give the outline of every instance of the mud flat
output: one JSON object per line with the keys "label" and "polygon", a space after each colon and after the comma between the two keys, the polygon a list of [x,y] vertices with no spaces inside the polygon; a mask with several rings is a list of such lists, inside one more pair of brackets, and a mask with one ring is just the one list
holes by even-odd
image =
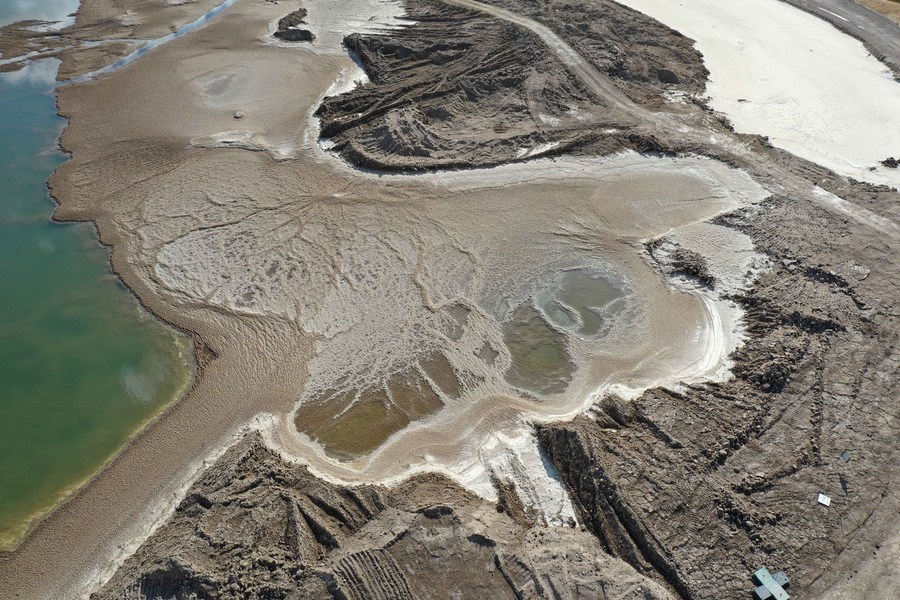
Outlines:
{"label": "mud flat", "polygon": [[[60,92],[60,111],[72,120],[62,142],[75,156],[51,181],[61,203],[58,218],[97,220],[103,241],[113,246],[113,266],[156,314],[201,336],[203,373],[191,394],[147,430],[79,496],[45,522],[3,566],[18,591],[35,585],[37,564],[76,565],[66,548],[80,547],[97,562],[47,584],[63,595],[106,571],[118,546],[127,548],[159,518],[155,510],[179,491],[204,457],[212,456],[238,428],[260,412],[274,413],[279,424],[269,435],[285,454],[314,464],[317,472],[343,482],[399,480],[417,471],[443,471],[493,499],[496,493],[471,439],[515,439],[528,419],[549,420],[575,414],[600,387],[616,384],[644,387],[672,373],[701,371],[722,361],[734,342],[695,345],[717,327],[719,315],[695,296],[671,289],[642,259],[640,240],[762,199],[761,189],[740,173],[713,162],[624,156],[604,161],[535,163],[529,168],[421,178],[371,176],[347,170],[310,140],[308,115],[339,76],[356,65],[333,51],[325,34],[316,48],[285,48],[268,43],[269,24],[284,12],[266,3],[241,2],[197,32],[159,47],[136,62],[87,84],[71,84]],[[442,357],[459,389],[458,399],[431,374],[426,379],[441,398],[441,411],[398,433],[375,451],[351,462],[337,460],[297,433],[291,412],[341,383],[355,389],[374,387],[414,366],[425,349]],[[602,339],[587,341],[542,321],[570,362],[566,384],[544,398],[533,398],[514,377],[504,377],[512,358],[503,337],[502,321],[568,271],[587,268],[606,274],[624,291],[626,320],[610,319]],[[199,139],[227,140],[237,124],[267,150],[291,148],[296,160],[273,162],[266,153],[191,147]],[[209,43],[226,44],[227,52],[197,53]],[[94,500],[117,489],[115,508]],[[449,330],[460,310],[467,313],[458,333]],[[136,483],[149,477],[162,484],[149,489]],[[499,238],[497,222],[512,226]],[[109,111],[92,110],[101,100]],[[396,331],[409,332],[397,344]]]}
{"label": "mud flat", "polygon": [[[856,208],[893,223],[888,189],[863,186],[731,132],[701,107],[664,99],[679,84],[608,80],[585,58],[573,75],[597,95],[617,84],[584,126],[595,137],[569,149],[582,155],[482,169],[410,175],[370,172],[347,165],[321,145],[314,113],[328,90],[376,97],[379,80],[350,91],[359,66],[336,49],[315,17],[325,4],[308,7],[313,43],[287,46],[268,35],[287,8],[258,0],[240,0],[211,23],[94,82],[67,86],[59,95],[60,112],[72,119],[62,141],[74,154],[51,181],[63,218],[96,220],[120,276],[163,318],[197,334],[203,371],[194,391],[152,426],[87,488],[0,563],[0,580],[21,597],[76,596],[103,586],[96,597],[150,597],[158,595],[406,597],[456,591],[483,598],[617,583],[647,597],[714,598],[749,590],[747,565],[772,560],[798,574],[794,589],[822,590],[836,580],[820,557],[858,561],[872,539],[884,539],[896,513],[874,476],[896,462],[891,415],[871,420],[897,386],[878,374],[896,367],[892,236],[875,237],[866,220],[845,217]],[[835,489],[837,447],[847,444],[858,454],[847,495],[824,516],[815,514],[814,489]],[[671,155],[609,154],[602,111],[628,105],[634,146]],[[422,61],[438,65],[457,30],[450,19],[435,43],[420,48]],[[212,469],[203,468],[255,418],[263,435],[240,441]],[[376,30],[396,27],[395,14],[371,5]],[[813,194],[814,181],[846,201],[836,209]],[[563,573],[539,545],[575,561]],[[423,571],[442,583],[430,591],[416,587]],[[652,30],[683,47],[685,39],[654,24]],[[403,145],[416,147],[415,132],[400,126]],[[839,531],[844,518],[858,525],[849,540]],[[417,10],[444,11],[442,3],[409,3]],[[638,26],[648,19],[626,11],[621,18]],[[40,570],[49,563],[60,576],[49,581]],[[519,70],[507,80],[514,90],[523,80]],[[447,86],[472,83],[457,72]],[[371,122],[393,123],[387,110]]]}
{"label": "mud flat", "polygon": [[[721,318],[696,297],[672,290],[641,258],[641,240],[762,200],[765,193],[746,176],[711,160],[650,158],[627,154],[610,160],[535,161],[526,167],[418,177],[367,174],[350,170],[309,141],[306,116],[344,68],[353,67],[346,57],[323,55],[324,35],[311,48],[263,46],[250,37],[246,53],[196,54],[184,38],[145,56],[138,67],[124,69],[71,93],[73,117],[64,142],[75,145],[80,131],[114,130],[120,144],[142,143],[151,133],[168,137],[165,160],[155,168],[152,185],[130,186],[127,200],[110,197],[101,210],[113,210],[117,231],[141,230],[140,236],[129,236],[129,267],[169,307],[211,315],[222,328],[239,327],[245,347],[257,347],[254,360],[270,364],[268,377],[285,395],[265,409],[282,416],[273,437],[287,453],[313,463],[315,472],[346,483],[400,478],[415,470],[440,469],[468,482],[489,494],[491,483],[471,444],[507,427],[517,430],[527,418],[546,420],[575,414],[601,385],[645,386],[671,373],[690,373],[696,363],[709,368],[722,360],[735,341],[713,345],[712,366],[703,340]],[[581,340],[578,335],[558,335],[558,349],[571,363],[567,384],[540,398],[527,398],[505,375],[513,359],[503,337],[503,322],[568,269],[593,268],[627,288],[622,319],[611,319],[601,340]],[[387,391],[392,378],[410,372],[436,394],[442,410],[399,432],[406,419],[385,414],[379,427],[349,411],[373,409],[364,392]],[[305,410],[314,408],[325,419],[342,415],[360,429],[342,427],[347,438],[372,437],[364,455],[347,460],[354,450],[331,442],[332,458],[294,429]],[[212,37],[242,19],[264,20],[251,4],[237,6],[200,32]],[[92,116],[79,111],[118,89],[130,89],[113,114]],[[71,168],[94,174],[89,185],[109,176],[110,164],[84,152]],[[308,100],[304,105],[294,94],[274,95],[266,90],[293,77],[303,80]],[[269,153],[228,148],[236,121],[244,136]],[[268,155],[293,146],[293,160],[273,162]],[[64,207],[89,217],[99,208],[72,204]],[[192,149],[188,145],[210,138],[224,147]],[[229,349],[200,332],[221,359]],[[494,353],[493,365],[476,356],[482,348]],[[443,379],[422,361],[443,365]],[[182,70],[181,81],[170,77],[173,62]],[[317,89],[308,71],[322,70]],[[495,235],[499,221],[507,224],[502,238]],[[182,144],[181,157],[169,148]],[[329,438],[318,429],[312,438]]]}

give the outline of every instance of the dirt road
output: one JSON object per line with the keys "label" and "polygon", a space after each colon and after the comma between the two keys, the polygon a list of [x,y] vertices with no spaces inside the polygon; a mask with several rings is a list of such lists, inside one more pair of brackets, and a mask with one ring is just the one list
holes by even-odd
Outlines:
{"label": "dirt road", "polygon": [[635,117],[642,117],[647,112],[638,107],[605,76],[598,72],[595,67],[547,26],[521,15],[508,10],[473,0],[443,0],[447,4],[472,9],[515,24],[528,29],[540,37],[561,62],[572,70],[592,92],[613,102],[626,113]]}
{"label": "dirt road", "polygon": [[[520,14],[473,0],[442,0],[447,4],[470,8],[525,27],[540,37],[561,61],[573,71],[591,91],[608,100],[641,123],[648,124],[653,132],[664,135],[667,131],[679,130],[684,138],[721,146],[722,151],[739,155],[742,160],[757,164],[760,172],[777,173],[777,179],[786,188],[789,181],[795,185],[794,191],[826,209],[838,212],[880,232],[900,240],[900,226],[888,219],[853,203],[820,190],[810,193],[809,182],[773,165],[771,161],[735,144],[730,140],[718,140],[714,137],[710,138],[706,124],[698,125],[676,115],[651,111],[637,105],[616,87],[609,78],[603,75],[586,59],[547,26]],[[883,45],[894,57],[900,58],[900,30],[889,20],[847,0],[815,0],[821,4],[837,4],[846,5],[859,13],[861,21],[874,24],[878,35],[867,35],[868,39]],[[797,0],[804,3],[811,4],[808,0]]]}

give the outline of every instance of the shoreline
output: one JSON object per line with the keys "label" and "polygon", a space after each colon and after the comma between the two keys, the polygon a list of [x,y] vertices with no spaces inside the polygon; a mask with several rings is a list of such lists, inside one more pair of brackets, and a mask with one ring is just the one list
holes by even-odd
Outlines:
{"label": "shoreline", "polygon": [[[0,561],[7,555],[14,553],[43,521],[62,508],[115,460],[137,436],[188,394],[195,384],[198,371],[192,333],[167,321],[146,306],[139,295],[128,284],[114,266],[112,260],[112,247],[101,239],[99,228],[93,220],[60,220],[55,215],[60,203],[52,192],[49,182],[58,167],[43,182],[50,209],[45,222],[52,224],[75,224],[88,226],[89,232],[85,235],[104,251],[104,266],[117,282],[125,288],[127,296],[135,302],[135,307],[140,313],[140,318],[147,318],[179,337],[173,339],[172,357],[182,357],[178,362],[184,369],[171,370],[172,380],[183,375],[184,381],[169,398],[160,403],[157,410],[129,430],[122,445],[109,454],[91,471],[82,478],[60,489],[48,505],[36,510],[21,521],[23,527],[20,533],[6,543],[0,544]],[[53,151],[65,156],[64,164],[73,158],[71,152],[63,146],[61,139],[68,126],[69,119],[59,113],[57,89],[54,85],[52,92],[55,98],[55,116],[62,118],[53,145]]]}
{"label": "shoreline", "polygon": [[102,568],[91,570],[86,579],[79,583],[78,587],[84,591],[82,596],[86,597],[100,590],[115,574],[118,569],[162,526],[169,520],[185,497],[188,490],[200,477],[228,451],[250,434],[262,432],[273,416],[259,413],[249,421],[235,429],[205,455],[196,458],[191,465],[182,472],[179,480],[170,486],[165,495],[158,503],[146,505],[137,521],[139,525],[136,533],[123,544],[118,544]]}

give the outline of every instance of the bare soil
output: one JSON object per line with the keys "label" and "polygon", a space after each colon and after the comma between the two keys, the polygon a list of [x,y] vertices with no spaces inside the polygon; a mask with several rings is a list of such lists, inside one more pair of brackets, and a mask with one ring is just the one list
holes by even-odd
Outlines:
{"label": "bare soil", "polygon": [[[605,252],[621,245],[669,285],[697,285],[743,308],[746,343],[731,355],[733,378],[652,388],[633,400],[609,393],[575,420],[537,426],[542,453],[560,475],[582,525],[545,528],[514,481],[495,476],[497,502],[485,501],[440,475],[419,475],[395,485],[336,486],[281,457],[255,436],[244,438],[194,482],[171,517],[118,570],[94,598],[445,598],[733,598],[752,594],[751,573],[763,565],[790,574],[792,598],[818,598],[850,588],[861,597],[897,597],[897,580],[884,577],[896,560],[899,503],[892,480],[900,459],[898,440],[899,294],[900,195],[894,190],[849,180],[771,147],[763,137],[739,135],[690,95],[702,89],[706,73],[689,39],[613,2],[503,0],[490,4],[516,15],[519,22],[486,14],[474,1],[406,0],[413,25],[377,36],[350,36],[347,40],[372,82],[323,103],[321,131],[351,165],[397,171],[483,166],[529,159],[518,151],[550,144],[545,154],[606,155],[627,148],[676,156],[703,154],[747,172],[770,193],[767,201],[717,216],[712,223],[748,237],[771,265],[748,289],[731,289],[712,272],[717,256],[679,247],[666,233],[667,205],[661,201],[604,213],[609,197],[588,206],[605,225],[566,213],[571,230],[525,229],[512,223],[548,223],[574,193],[588,195],[603,182],[528,187],[523,193],[495,181],[485,190],[440,193],[385,177],[384,185],[339,180],[318,162],[281,167],[258,150],[186,147],[192,138],[232,127],[234,107],[223,102],[210,111],[181,101],[178,89],[159,92],[160,105],[184,107],[171,115],[147,114],[128,129],[106,131],[91,103],[103,81],[63,94],[76,158],[54,180],[67,217],[97,219],[104,240],[114,244],[114,264],[146,303],[168,320],[199,331],[211,350],[198,394],[175,409],[201,429],[212,423],[222,431],[266,406],[287,412],[314,356],[312,340],[282,313],[270,319],[199,299],[161,283],[154,262],[167,244],[188,235],[235,226],[273,209],[288,217],[270,232],[333,210],[329,231],[352,229],[373,240],[365,224],[400,233],[427,196],[429,218],[482,240],[503,232],[495,247],[532,256],[561,236],[580,252]],[[304,94],[305,104],[281,95],[252,100],[246,123],[271,139],[303,120],[315,94],[301,77],[325,81],[330,75],[310,68],[282,87]],[[203,30],[211,43],[251,64],[271,60],[253,78],[281,77],[285,64],[224,26]],[[22,547],[75,571],[64,551],[42,549],[92,495],[90,487]],[[165,437],[166,417],[134,445],[152,458],[190,439],[190,452],[201,455],[211,442],[186,431]],[[150,106],[167,65],[149,58],[120,78]],[[41,573],[21,573],[16,554],[0,559],[0,577],[23,598]],[[196,49],[185,41],[176,55],[208,92],[207,71],[221,66],[210,56],[191,64]],[[112,473],[96,480],[108,497],[119,480],[136,487],[135,474]],[[127,96],[104,118],[123,123],[132,106]],[[91,138],[119,140],[108,148],[90,144]],[[641,225],[644,214],[656,225],[649,236]],[[829,508],[815,502],[819,492],[832,497]],[[118,463],[141,465],[128,450]],[[245,19],[262,4],[241,4]],[[688,313],[670,308],[673,325]],[[337,200],[348,191],[366,200]],[[195,400],[218,401],[202,411]],[[463,212],[444,221],[440,210]]]}
{"label": "bare soil", "polygon": [[[898,383],[889,375],[898,368],[895,239],[795,196],[774,194],[764,205],[721,217],[715,222],[748,234],[774,266],[751,289],[732,298],[745,309],[748,342],[732,356],[734,377],[727,382],[651,390],[633,402],[608,395],[591,413],[564,424],[540,426],[542,448],[564,478],[583,522],[609,553],[683,598],[745,597],[753,588],[749,575],[761,565],[789,572],[795,597],[821,597],[863,564],[879,560],[879,548],[895,536],[897,500],[890,475],[898,461],[895,402]],[[352,36],[349,41],[373,82],[323,104],[323,133],[332,137],[343,156],[359,165],[413,169],[451,164],[472,166],[510,159],[506,140],[525,135],[529,141],[564,140],[563,150],[592,153],[627,145],[581,137],[609,123],[552,128],[540,125],[535,113],[559,117],[566,103],[591,101],[593,94],[560,76],[544,77],[540,89],[557,103],[529,104],[528,81],[549,67],[538,40],[479,15],[426,3],[409,3],[418,25],[385,37]],[[624,57],[644,57],[617,71],[600,34],[587,27],[571,27],[564,20],[621,30],[621,18],[638,30],[645,24],[628,11],[597,12],[586,5],[524,5],[508,0],[502,6],[539,17],[605,72],[635,101],[656,110],[661,92],[680,84],[685,92],[695,88],[699,57],[688,51],[664,64],[680,65],[679,84],[665,84],[646,76],[652,62],[634,45],[616,44]],[[801,181],[815,182],[872,210],[896,210],[897,192],[844,180],[751,138],[755,159],[715,147],[699,149],[743,166],[763,180],[777,177],[762,172],[761,164],[773,165]],[[715,286],[703,257],[682,249],[660,270]],[[491,148],[484,159],[478,131],[487,113],[510,120],[516,129],[481,134]],[[691,143],[656,130],[651,142],[670,152]],[[880,594],[877,580],[854,580],[857,589]],[[118,585],[135,581],[148,571],[132,559],[135,570]],[[685,46],[676,34],[668,34],[673,43],[658,45],[676,51]],[[705,126],[727,133],[727,123],[711,119]],[[815,502],[820,491],[833,499],[828,509]],[[675,111],[704,111],[702,105],[690,104]],[[525,514],[501,501],[510,516]],[[506,83],[479,87],[481,72],[487,81]],[[144,553],[160,552],[152,539]],[[580,136],[578,145],[564,136]],[[659,40],[659,29],[646,32]],[[436,589],[424,596],[442,597]],[[598,110],[613,110],[600,101]]]}
{"label": "bare soil", "polygon": [[596,537],[580,529],[536,528],[523,514],[514,493],[506,498],[511,502],[504,511],[437,475],[421,476],[390,489],[379,486],[341,488],[312,477],[305,468],[286,463],[266,448],[258,437],[250,436],[229,451],[192,489],[168,522],[93,599],[198,598],[242,599],[247,598],[336,598],[392,600],[419,598],[492,598],[551,597],[553,590],[606,590],[596,597],[666,600],[672,597],[662,586],[602,551]]}
{"label": "bare soil", "polygon": [[[614,103],[587,87],[571,70],[546,51],[546,45],[534,33],[478,11],[434,0],[407,3],[407,17],[415,23],[388,36],[353,34],[344,41],[365,70],[370,82],[342,95],[326,99],[316,113],[322,120],[321,132],[344,158],[360,167],[399,170],[489,166],[527,158],[519,150],[542,146],[552,147],[544,155],[563,154],[590,144],[590,154],[607,154],[626,149],[646,150],[653,143],[636,133],[631,119],[615,110]],[[555,31],[562,32],[579,52],[589,52],[594,66],[634,100],[658,106],[663,92],[702,93],[707,72],[691,41],[645,16],[610,1],[566,7],[566,12],[530,4],[524,14],[555,15],[546,21]],[[578,26],[563,22],[569,9],[579,10]]]}

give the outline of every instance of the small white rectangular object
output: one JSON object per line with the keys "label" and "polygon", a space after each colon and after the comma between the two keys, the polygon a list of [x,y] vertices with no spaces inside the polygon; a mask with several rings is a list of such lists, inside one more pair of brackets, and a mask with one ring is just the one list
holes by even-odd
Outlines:
{"label": "small white rectangular object", "polygon": [[825,494],[819,493],[818,496],[818,503],[819,503],[824,506],[830,506],[831,502],[831,498]]}

